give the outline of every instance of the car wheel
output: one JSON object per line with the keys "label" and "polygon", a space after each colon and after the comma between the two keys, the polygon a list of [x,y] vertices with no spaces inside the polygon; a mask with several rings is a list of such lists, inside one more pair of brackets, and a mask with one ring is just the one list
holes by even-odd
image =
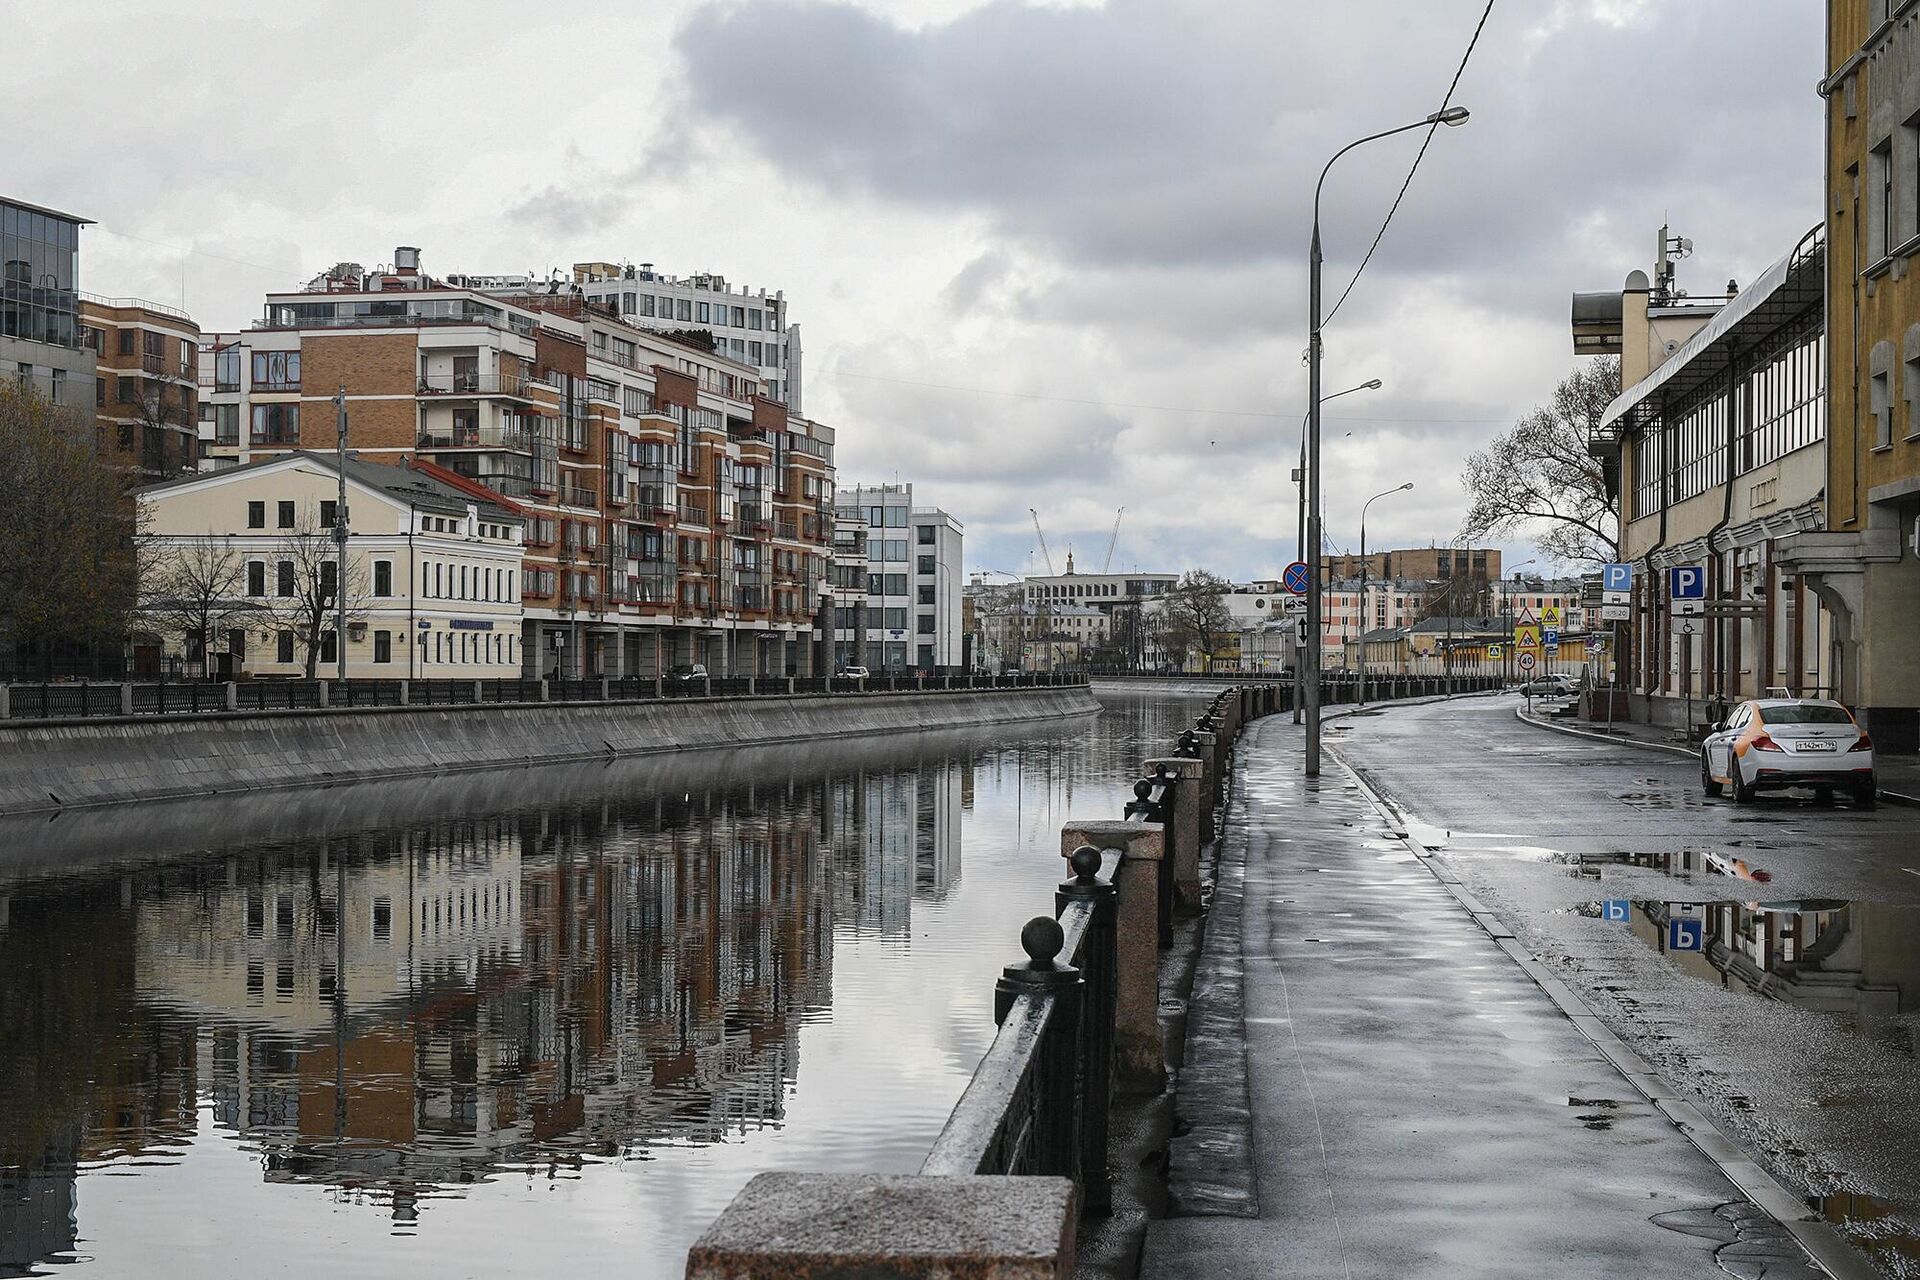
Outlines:
{"label": "car wheel", "polygon": [[1730,775],[1732,780],[1734,800],[1741,804],[1751,803],[1756,795],[1756,788],[1745,780],[1743,769],[1737,757],[1730,761]]}
{"label": "car wheel", "polygon": [[1702,785],[1705,796],[1712,798],[1721,796],[1723,791],[1723,784],[1712,776],[1707,753],[1703,750],[1701,757],[1701,773]]}
{"label": "car wheel", "polygon": [[1874,809],[1877,802],[1877,790],[1874,778],[1869,776],[1865,781],[1856,785],[1853,795],[1855,807],[1862,809]]}

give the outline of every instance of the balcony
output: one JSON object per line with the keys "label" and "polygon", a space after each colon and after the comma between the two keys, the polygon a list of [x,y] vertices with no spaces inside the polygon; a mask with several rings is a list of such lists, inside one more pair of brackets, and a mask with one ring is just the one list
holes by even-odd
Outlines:
{"label": "balcony", "polygon": [[778,538],[788,541],[799,541],[799,530],[797,525],[790,521],[781,521],[777,523],[776,534]]}
{"label": "balcony", "polygon": [[490,423],[483,425],[456,425],[448,429],[422,429],[418,437],[417,449],[501,449],[524,453],[531,451],[536,439],[535,433],[525,427]]}
{"label": "balcony", "polygon": [[564,480],[558,492],[558,500],[560,504],[592,509],[597,507],[597,493],[594,487]]}
{"label": "balcony", "polygon": [[678,507],[678,519],[680,524],[705,528],[710,527],[710,523],[707,510],[704,506],[683,500]]}
{"label": "balcony", "polygon": [[531,398],[530,387],[543,384],[536,379],[522,375],[473,372],[423,375],[418,378],[418,395],[425,396],[500,396],[523,399]]}

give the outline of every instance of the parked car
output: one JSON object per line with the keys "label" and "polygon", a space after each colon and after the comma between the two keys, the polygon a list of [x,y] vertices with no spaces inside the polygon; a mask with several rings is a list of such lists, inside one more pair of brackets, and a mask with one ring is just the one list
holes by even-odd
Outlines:
{"label": "parked car", "polygon": [[863,665],[849,665],[841,668],[837,675],[843,678],[852,678],[865,679],[870,678],[870,669]]}
{"label": "parked car", "polygon": [[1872,740],[1843,705],[1827,699],[1771,698],[1743,701],[1724,720],[1713,725],[1702,743],[1700,758],[1703,790],[1711,798],[1731,787],[1736,803],[1750,802],[1759,790],[1810,786],[1822,802],[1830,802],[1836,790],[1847,788],[1857,808],[1872,808],[1877,798]]}
{"label": "parked car", "polygon": [[1523,696],[1543,697],[1548,696],[1569,696],[1578,692],[1579,680],[1570,673],[1555,672],[1528,680],[1516,687]]}
{"label": "parked car", "polygon": [[671,683],[691,683],[707,680],[709,670],[702,664],[675,664],[668,672],[666,678]]}

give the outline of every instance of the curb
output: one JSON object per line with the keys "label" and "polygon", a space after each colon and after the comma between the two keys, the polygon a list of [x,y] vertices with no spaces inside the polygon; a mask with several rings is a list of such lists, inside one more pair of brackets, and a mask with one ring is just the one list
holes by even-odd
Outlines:
{"label": "curb", "polygon": [[[1537,728],[1581,738],[1675,755],[1692,761],[1697,758],[1694,750],[1662,743],[1649,742],[1631,737],[1582,729],[1554,723],[1527,712],[1524,707],[1515,707],[1515,719]],[[1883,786],[1878,788],[1878,798],[1882,801],[1901,806],[1920,807],[1920,796],[1894,791]]]}
{"label": "curb", "polygon": [[[1414,835],[1397,805],[1377,790],[1358,769],[1335,750],[1330,752],[1406,847],[1450,894],[1639,1093],[1695,1146],[1753,1205],[1779,1223],[1821,1269],[1838,1280],[1879,1280],[1881,1273],[1861,1252],[1753,1159],[1712,1118],[1695,1107],[1601,1021],[1575,991],[1523,948],[1513,932],[1449,869],[1436,863],[1434,852]],[[1608,735],[1568,731],[1609,741],[1619,740]]]}

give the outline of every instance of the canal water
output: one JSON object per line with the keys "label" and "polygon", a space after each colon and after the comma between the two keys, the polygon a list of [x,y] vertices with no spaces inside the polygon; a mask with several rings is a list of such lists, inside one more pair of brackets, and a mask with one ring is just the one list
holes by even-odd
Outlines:
{"label": "canal water", "polygon": [[687,1246],[756,1171],[912,1171],[992,1038],[991,989],[1025,919],[1050,908],[1066,817],[1118,817],[1142,759],[1163,754],[1204,705],[1200,698],[1105,696],[1102,714],[1036,726],[706,753],[91,812],[0,825],[0,1276],[427,1276],[591,1274],[677,1278]]}

